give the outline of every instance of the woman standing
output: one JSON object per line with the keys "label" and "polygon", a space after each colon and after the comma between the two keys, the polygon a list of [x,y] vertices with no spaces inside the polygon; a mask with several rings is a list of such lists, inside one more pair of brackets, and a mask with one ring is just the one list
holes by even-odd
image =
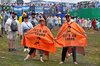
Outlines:
{"label": "woman standing", "polygon": [[96,27],[96,19],[94,18],[92,22],[93,28],[94,31]]}
{"label": "woman standing", "polygon": [[88,30],[90,30],[91,26],[91,19],[90,21],[88,17],[87,23],[88,27]]}
{"label": "woman standing", "polygon": [[[27,15],[24,19],[24,22],[21,23],[21,36],[25,36],[23,35],[29,30],[33,28],[33,26],[29,21],[28,23],[28,18]],[[26,51],[30,52],[29,51],[28,47],[24,46],[24,52]]]}
{"label": "woman standing", "polygon": [[97,18],[96,21],[96,30],[99,31],[99,22]]}
{"label": "woman standing", "polygon": [[47,55],[48,60],[49,59],[48,55],[49,57],[49,52],[56,53],[56,49],[53,39],[54,41],[53,35],[52,35],[50,30],[45,26],[45,22],[44,18],[41,18],[39,21],[40,25],[35,26],[35,27],[27,32],[23,38],[22,42],[21,43],[21,44],[29,47],[32,49],[30,51],[24,60],[27,60],[30,56],[32,58],[36,56],[34,55],[38,55],[36,54],[40,55],[40,61],[43,62],[42,56],[45,55]]}

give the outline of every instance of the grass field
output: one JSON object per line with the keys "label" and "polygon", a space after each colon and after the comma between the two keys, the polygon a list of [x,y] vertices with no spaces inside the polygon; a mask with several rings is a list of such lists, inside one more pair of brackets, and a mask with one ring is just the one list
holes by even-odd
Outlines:
{"label": "grass field", "polygon": [[[60,65],[59,65],[60,59],[61,61],[61,56],[62,48],[57,48],[57,53],[55,54],[50,53],[50,60],[47,60],[46,56],[43,56],[44,63],[43,61],[43,63],[39,61],[39,56],[34,57],[36,58],[29,59],[25,61],[23,60],[26,56],[28,53],[29,52],[23,52],[23,47],[21,45],[19,37],[16,41],[15,47],[17,50],[18,51],[8,52],[8,38],[7,40],[6,35],[3,35],[3,38],[0,38],[0,66],[96,66],[100,66],[100,31],[98,31],[86,30],[87,35],[88,35],[87,39],[88,43],[88,47],[85,47],[85,50],[86,56],[83,56],[79,54],[77,54],[77,59],[78,65],[73,64],[72,60],[73,60],[71,56],[67,59],[66,59],[64,64]],[[53,34],[55,38],[58,32],[54,30],[52,30],[52,34]]]}

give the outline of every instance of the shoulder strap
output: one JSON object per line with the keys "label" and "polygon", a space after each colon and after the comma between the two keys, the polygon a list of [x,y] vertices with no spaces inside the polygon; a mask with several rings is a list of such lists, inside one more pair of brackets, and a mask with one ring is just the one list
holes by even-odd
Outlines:
{"label": "shoulder strap", "polygon": [[31,28],[26,24],[29,28],[30,30]]}

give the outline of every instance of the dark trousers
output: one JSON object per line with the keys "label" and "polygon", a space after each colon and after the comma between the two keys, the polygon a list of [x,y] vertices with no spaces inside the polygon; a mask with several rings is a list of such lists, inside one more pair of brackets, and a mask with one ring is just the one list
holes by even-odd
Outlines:
{"label": "dark trousers", "polygon": [[[68,47],[63,47],[62,56],[61,60],[64,62],[65,61],[66,53],[68,49]],[[76,47],[71,47],[72,50],[73,62],[76,62]]]}
{"label": "dark trousers", "polygon": [[[3,26],[2,28],[1,26],[1,34],[3,34],[4,30]],[[6,30],[5,33],[6,35]]]}
{"label": "dark trousers", "polygon": [[29,47],[24,46],[24,48],[28,49],[27,48]]}
{"label": "dark trousers", "polygon": [[[30,55],[34,52],[35,48],[31,48],[29,54]],[[40,55],[41,58],[43,55]]]}

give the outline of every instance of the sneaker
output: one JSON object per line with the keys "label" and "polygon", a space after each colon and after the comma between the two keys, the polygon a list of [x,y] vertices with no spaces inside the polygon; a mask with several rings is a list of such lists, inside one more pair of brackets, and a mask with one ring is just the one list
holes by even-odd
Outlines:
{"label": "sneaker", "polygon": [[26,50],[29,52],[30,50],[27,48]]}
{"label": "sneaker", "polygon": [[16,51],[15,47],[14,49],[13,47],[12,51]]}
{"label": "sneaker", "polygon": [[24,48],[24,52],[26,52],[26,50],[28,49]]}
{"label": "sneaker", "polygon": [[10,52],[11,52],[11,49],[7,50]]}

